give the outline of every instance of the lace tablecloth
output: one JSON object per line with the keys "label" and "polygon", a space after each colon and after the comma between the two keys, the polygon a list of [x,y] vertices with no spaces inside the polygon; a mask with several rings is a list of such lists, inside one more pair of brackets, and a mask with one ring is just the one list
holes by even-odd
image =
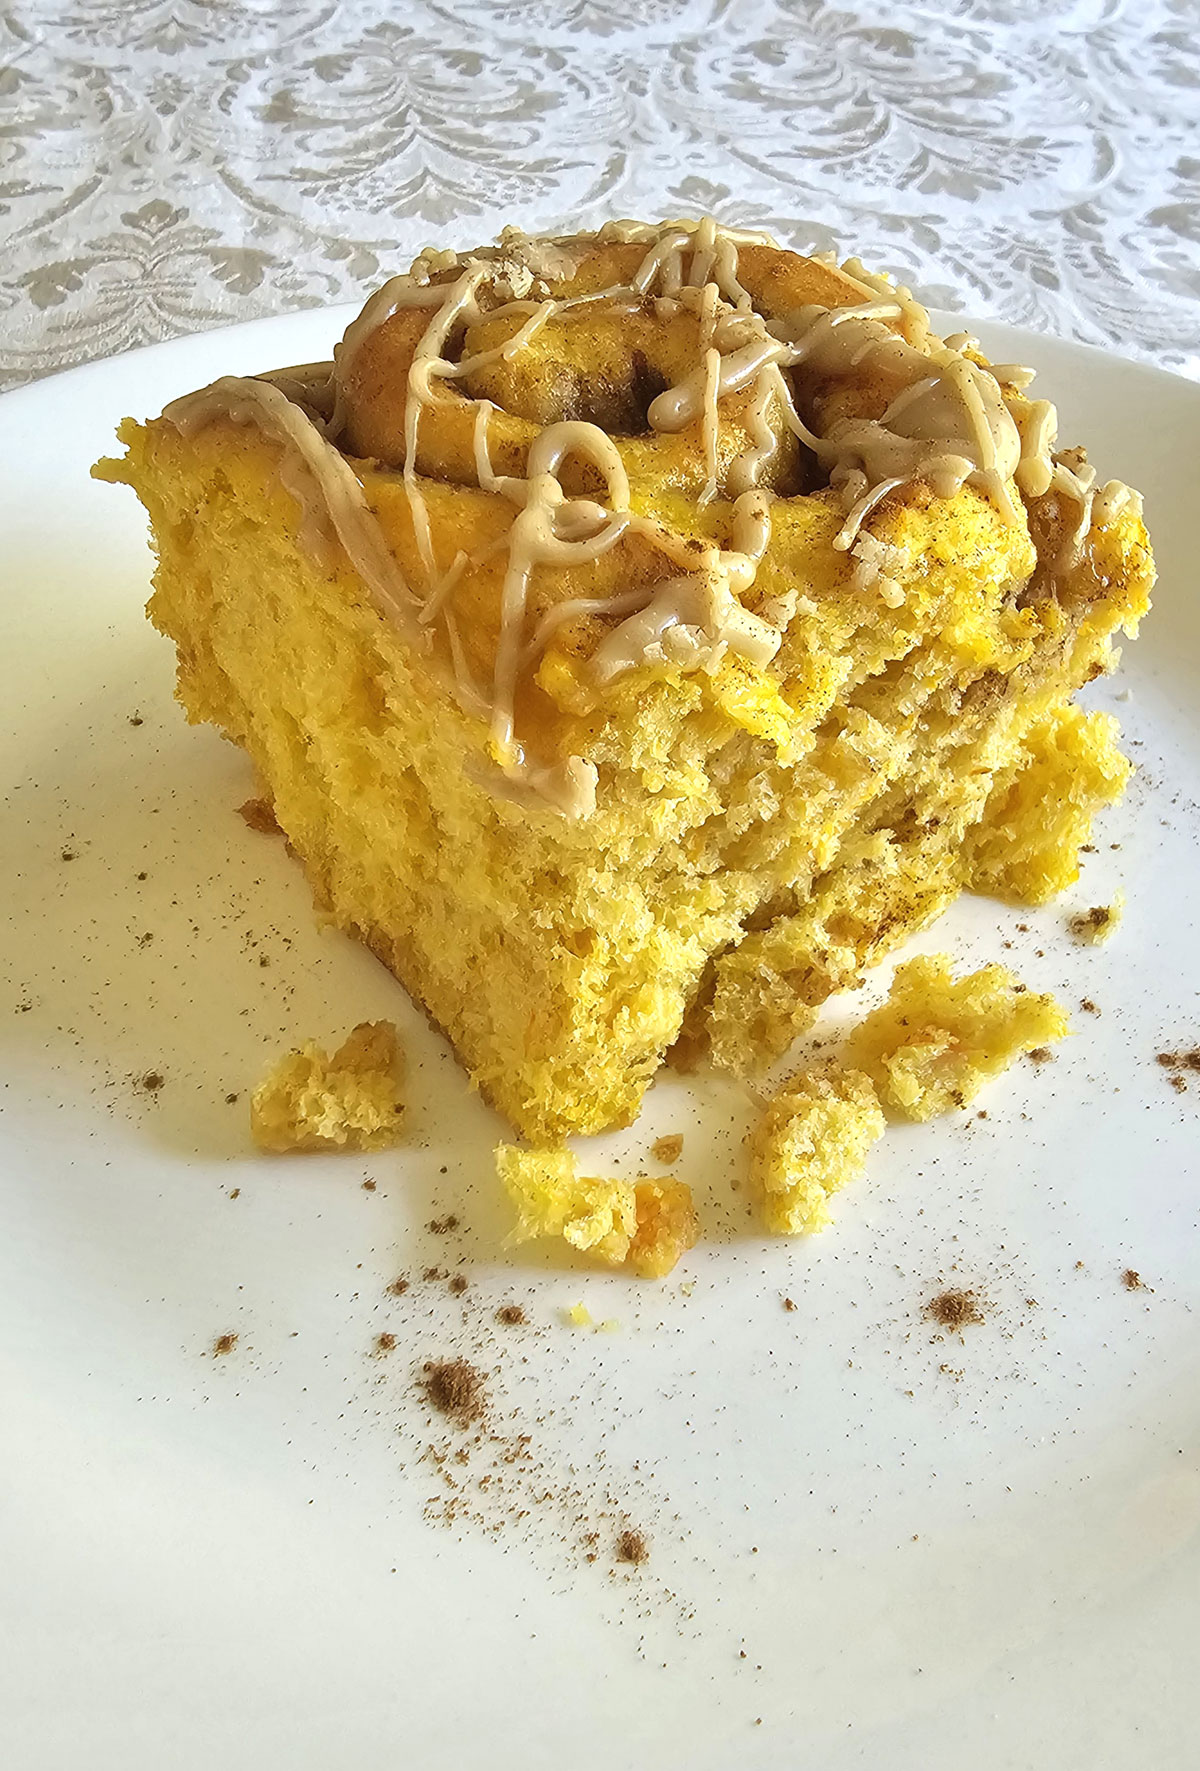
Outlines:
{"label": "lace tablecloth", "polygon": [[7,241],[0,263],[0,378],[8,385],[153,340],[304,306],[355,299],[427,242],[476,245],[508,222],[560,232],[615,216],[697,215],[769,229],[791,244],[851,251],[909,283],[927,302],[1093,341],[1200,377],[1200,0],[623,0],[36,0],[14,0],[0,16],[0,215]]}

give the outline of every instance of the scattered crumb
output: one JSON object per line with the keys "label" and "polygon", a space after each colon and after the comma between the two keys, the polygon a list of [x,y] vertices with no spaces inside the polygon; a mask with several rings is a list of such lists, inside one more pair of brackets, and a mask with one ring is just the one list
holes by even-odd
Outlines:
{"label": "scattered crumb", "polygon": [[1121,1275],[1121,1282],[1126,1290],[1132,1291],[1149,1289],[1144,1283],[1137,1271],[1131,1268],[1126,1268]]}
{"label": "scattered crumb", "polygon": [[147,1092],[155,1092],[162,1088],[165,1080],[162,1074],[156,1071],[149,1071],[140,1078],[137,1086]]}
{"label": "scattered crumb", "polygon": [[668,1166],[678,1161],[684,1146],[684,1134],[676,1133],[660,1137],[653,1142],[651,1153],[654,1160]]}
{"label": "scattered crumb", "polygon": [[401,1276],[394,1279],[386,1288],[386,1294],[397,1297],[404,1295],[409,1290],[409,1280],[405,1277]]}
{"label": "scattered crumb", "polygon": [[885,1131],[885,1120],[871,1080],[861,1072],[827,1060],[791,1078],[770,1100],[751,1137],[750,1179],[767,1230],[777,1234],[812,1234],[831,1222],[829,1199],[863,1170],[870,1147]]}
{"label": "scattered crumb", "polygon": [[128,718],[128,724],[132,727],[140,727],[144,722],[143,717],[136,713]]}
{"label": "scattered crumb", "polygon": [[233,1351],[237,1344],[239,1338],[237,1334],[232,1332],[225,1332],[214,1338],[211,1351],[214,1357],[227,1355]]}
{"label": "scattered crumb", "polygon": [[1055,1054],[1048,1046],[1040,1046],[1030,1050],[1027,1055],[1032,1062],[1039,1065],[1054,1060]]}
{"label": "scattered crumb", "polygon": [[563,1148],[526,1149],[501,1143],[495,1152],[498,1173],[517,1211],[518,1221],[506,1240],[508,1246],[544,1236],[559,1236],[579,1251],[586,1252],[612,1266],[626,1266],[644,1278],[665,1277],[697,1239],[698,1226],[690,1189],[672,1177],[640,1177],[636,1180],[579,1176],[573,1151]]}
{"label": "scattered crumb", "polygon": [[452,1294],[459,1295],[465,1293],[468,1288],[468,1280],[462,1275],[454,1275],[449,1281],[448,1289]]}
{"label": "scattered crumb", "polygon": [[496,1312],[496,1320],[504,1326],[515,1326],[527,1324],[528,1319],[526,1313],[521,1305],[514,1304],[501,1306]]}
{"label": "scattered crumb", "polygon": [[225,1102],[228,1106],[235,1104],[239,1101],[240,1097],[239,1093],[235,1092],[226,1093]]}
{"label": "scattered crumb", "polygon": [[370,1192],[376,1190],[377,1184],[373,1178],[367,1177],[361,1184],[361,1189]]}
{"label": "scattered crumb", "polygon": [[425,1282],[436,1282],[444,1279],[448,1276],[445,1271],[434,1266],[430,1266],[423,1270],[422,1277]]}
{"label": "scattered crumb", "polygon": [[1124,893],[1118,892],[1109,906],[1095,906],[1068,918],[1068,928],[1077,939],[1094,944],[1104,941],[1114,932],[1123,915]]}
{"label": "scattered crumb", "polygon": [[431,1220],[427,1226],[428,1230],[434,1234],[443,1235],[450,1233],[458,1228],[459,1220],[455,1215],[451,1214],[444,1217]]}
{"label": "scattered crumb", "polygon": [[228,1196],[230,1200],[235,1200],[239,1198],[241,1191],[240,1187],[235,1187],[229,1191]]}
{"label": "scattered crumb", "polygon": [[628,1528],[618,1538],[616,1548],[616,1558],[618,1562],[639,1565],[645,1563],[649,1558],[649,1547],[646,1539],[642,1533]]}
{"label": "scattered crumb", "polygon": [[796,1312],[797,1306],[792,1298],[785,1296],[782,1300],[783,1309],[787,1312]]}
{"label": "scattered crumb", "polygon": [[394,1145],[399,1139],[403,1112],[400,1091],[403,1064],[395,1026],[387,1021],[360,1023],[330,1057],[313,1042],[286,1054],[273,1068],[252,1096],[250,1118],[252,1135],[259,1148],[279,1153],[338,1149],[375,1150]]}
{"label": "scattered crumb", "polygon": [[968,1104],[986,1082],[1007,1068],[1021,1052],[1042,1049],[1068,1032],[1067,1016],[1052,996],[1028,991],[1005,967],[993,964],[955,980],[947,955],[917,956],[897,968],[887,1000],[854,1029],[846,1044],[847,1060],[871,1077],[883,1107],[896,1116],[920,1121]]}
{"label": "scattered crumb", "polygon": [[948,1289],[938,1294],[926,1303],[923,1310],[925,1317],[943,1327],[956,1332],[968,1325],[979,1324],[985,1320],[977,1294],[968,1290]]}
{"label": "scattered crumb", "polygon": [[396,1337],[393,1333],[385,1331],[377,1334],[374,1344],[374,1349],[377,1354],[382,1355],[386,1354],[394,1349],[396,1345]]}
{"label": "scattered crumb", "polygon": [[61,851],[61,860],[64,862],[70,862],[77,858],[76,852],[64,847]]}
{"label": "scattered crumb", "polygon": [[485,1392],[482,1375],[462,1357],[453,1360],[430,1362],[425,1365],[421,1386],[428,1401],[460,1427],[466,1427],[481,1417],[485,1409]]}
{"label": "scattered crumb", "polygon": [[578,1303],[562,1311],[567,1324],[576,1327],[588,1327],[593,1326],[593,1320],[589,1311],[583,1303]]}
{"label": "scattered crumb", "polygon": [[240,815],[250,829],[263,834],[281,834],[271,803],[263,798],[250,798],[238,808]]}
{"label": "scattered crumb", "polygon": [[1089,998],[1081,999],[1080,1006],[1084,1011],[1096,1016],[1100,1015],[1101,1011],[1093,1000]]}

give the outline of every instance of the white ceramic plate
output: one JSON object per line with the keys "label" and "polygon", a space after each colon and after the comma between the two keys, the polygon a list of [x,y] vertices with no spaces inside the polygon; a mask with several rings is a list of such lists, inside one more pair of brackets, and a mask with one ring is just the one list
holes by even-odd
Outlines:
{"label": "white ceramic plate", "polygon": [[[661,1287],[498,1250],[505,1223],[489,1154],[502,1129],[390,977],[363,952],[316,927],[306,888],[278,841],[249,831],[235,811],[254,786],[242,756],[171,703],[173,652],[142,620],[149,559],[132,495],[88,480],[117,423],[215,376],[325,355],[347,313],[303,314],[166,345],[56,378],[0,400],[3,596],[0,1074],[0,1747],[21,1770],[541,1769],[1044,1767],[1075,1771],[1194,1765],[1194,1649],[1200,1627],[1199,1075],[1177,1093],[1155,1053],[1200,1044],[1197,895],[1200,613],[1194,570],[1200,395],[1191,385],[1080,348],[984,327],[997,357],[1030,359],[1101,467],[1143,487],[1162,570],[1156,609],[1122,676],[1091,694],[1122,717],[1142,769],[1125,803],[1105,818],[1072,901],[1029,916],[967,900],[921,942],[967,963],[1001,958],[1072,1005],[1076,1032],[1053,1064],[1019,1066],[967,1116],[889,1133],[826,1235],[794,1244],[760,1239],[735,1188],[747,1110],[734,1090],[659,1083],[638,1126],[606,1144],[634,1173],[656,1134],[679,1129],[712,1237]],[[246,1093],[277,1050],[382,1015],[399,1021],[412,1056],[410,1144],[377,1159],[261,1159],[247,1145]],[[481,1436],[435,1425],[417,1387],[424,1362],[461,1355],[485,1373],[490,1414]],[[1125,887],[1129,909],[1109,947],[1077,946],[1064,919]],[[985,1320],[947,1338],[922,1313],[948,1284],[979,1292]],[[613,1561],[621,1530],[644,1532],[651,1558],[639,1567]],[[561,1313],[579,1301],[611,1331],[566,1326]],[[512,1301],[529,1324],[501,1327],[493,1313]]]}

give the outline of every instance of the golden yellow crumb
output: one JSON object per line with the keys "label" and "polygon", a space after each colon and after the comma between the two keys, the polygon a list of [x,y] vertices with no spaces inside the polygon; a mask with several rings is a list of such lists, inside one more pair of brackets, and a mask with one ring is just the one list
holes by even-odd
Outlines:
{"label": "golden yellow crumb", "polygon": [[644,1277],[660,1277],[671,1271],[684,1251],[695,1243],[698,1231],[690,1190],[672,1177],[632,1180],[579,1176],[573,1153],[567,1149],[527,1149],[501,1144],[496,1151],[497,1171],[518,1212],[518,1222],[506,1240],[510,1245],[545,1236],[560,1236],[572,1246],[614,1266],[625,1266]]}
{"label": "golden yellow crumb", "polygon": [[651,1152],[654,1160],[668,1166],[678,1161],[684,1146],[684,1135],[676,1133],[663,1136],[654,1141]]}
{"label": "golden yellow crumb", "polygon": [[642,1277],[653,1278],[662,1277],[672,1271],[683,1253],[694,1245],[698,1237],[698,1224],[690,1188],[673,1177],[639,1178],[634,1188],[636,1229],[624,1262]]}
{"label": "golden yellow crumb", "polygon": [[968,1104],[987,1080],[1005,1070],[1018,1054],[1051,1044],[1068,1032],[1067,1015],[1051,995],[1028,992],[1003,966],[991,965],[955,981],[946,955],[916,957],[897,969],[888,999],[851,1034],[846,1047],[847,1059],[868,1073],[886,1110],[917,1121]]}
{"label": "golden yellow crumb", "polygon": [[498,1173],[518,1212],[518,1222],[505,1240],[508,1247],[538,1238],[560,1236],[573,1247],[614,1265],[623,1262],[637,1228],[635,1194],[631,1182],[580,1177],[574,1155],[569,1149],[527,1149],[501,1144],[495,1152]]}
{"label": "golden yellow crumb", "polygon": [[580,1302],[564,1310],[563,1315],[567,1324],[576,1327],[589,1327],[594,1326],[593,1319],[587,1307]]}
{"label": "golden yellow crumb", "polygon": [[868,1076],[832,1062],[791,1078],[769,1103],[752,1136],[751,1181],[759,1199],[766,1228],[778,1234],[812,1233],[831,1222],[828,1199],[862,1171],[869,1148],[885,1131],[885,1120]]}
{"label": "golden yellow crumb", "polygon": [[1015,762],[998,774],[981,821],[968,837],[967,851],[972,889],[1013,902],[1038,905],[1061,892],[1079,877],[1078,852],[1089,836],[1095,814],[1102,806],[1121,798],[1132,767],[1118,749],[1119,726],[1111,714],[1085,711],[1065,701],[1032,727]]}
{"label": "golden yellow crumb", "polygon": [[382,1149],[398,1142],[403,1112],[401,1097],[403,1063],[395,1026],[386,1020],[359,1024],[331,1057],[312,1041],[282,1057],[255,1091],[251,1103],[251,1130],[255,1143],[264,1150],[282,1152],[342,1149],[361,1151]]}
{"label": "golden yellow crumb", "polygon": [[1098,944],[1108,939],[1118,926],[1123,916],[1125,897],[1123,891],[1118,891],[1109,906],[1094,906],[1088,910],[1072,916],[1069,920],[1070,931],[1077,939],[1093,944]]}

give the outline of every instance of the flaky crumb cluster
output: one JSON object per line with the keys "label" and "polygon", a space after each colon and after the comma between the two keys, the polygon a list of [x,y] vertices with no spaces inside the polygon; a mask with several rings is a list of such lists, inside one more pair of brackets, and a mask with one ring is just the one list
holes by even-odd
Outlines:
{"label": "flaky crumb cluster", "polygon": [[671,1271],[683,1253],[697,1241],[698,1226],[690,1189],[672,1177],[640,1178],[636,1181],[580,1176],[573,1153],[567,1149],[526,1149],[502,1144],[495,1150],[498,1173],[519,1215],[508,1240],[510,1246],[541,1237],[562,1237],[569,1245],[612,1266],[625,1267],[643,1277],[660,1277]]}
{"label": "flaky crumb cluster", "polygon": [[1028,992],[1004,966],[990,965],[955,981],[947,956],[920,956],[897,968],[888,999],[859,1025],[847,1043],[847,1060],[869,1074],[885,1110],[918,1122],[969,1103],[988,1080],[1002,1072],[1017,1056],[1061,1039],[1069,1028],[1066,1015],[1051,995]]}
{"label": "flaky crumb cluster", "polygon": [[750,1173],[766,1227],[777,1234],[811,1233],[830,1222],[829,1198],[862,1171],[870,1147],[885,1131],[885,1110],[894,1116],[918,1121],[967,1105],[984,1084],[1025,1051],[1038,1051],[1067,1032],[1067,1018],[1052,996],[1030,993],[1004,968],[994,964],[955,981],[946,956],[918,957],[897,969],[888,999],[853,1031],[845,1045],[845,1063],[830,1061],[792,1078],[770,1101],[752,1137]]}
{"label": "flaky crumb cluster", "polygon": [[253,1094],[250,1113],[252,1137],[259,1148],[277,1153],[339,1149],[366,1151],[390,1147],[399,1137],[403,1113],[401,1094],[403,1063],[395,1026],[387,1021],[360,1023],[330,1057],[313,1041],[283,1056]]}
{"label": "flaky crumb cluster", "polygon": [[794,1078],[772,1098],[752,1137],[751,1175],[767,1229],[780,1235],[818,1231],[830,1221],[829,1199],[862,1169],[870,1146],[883,1135],[886,1122],[870,1080],[860,1072],[831,1062]]}

